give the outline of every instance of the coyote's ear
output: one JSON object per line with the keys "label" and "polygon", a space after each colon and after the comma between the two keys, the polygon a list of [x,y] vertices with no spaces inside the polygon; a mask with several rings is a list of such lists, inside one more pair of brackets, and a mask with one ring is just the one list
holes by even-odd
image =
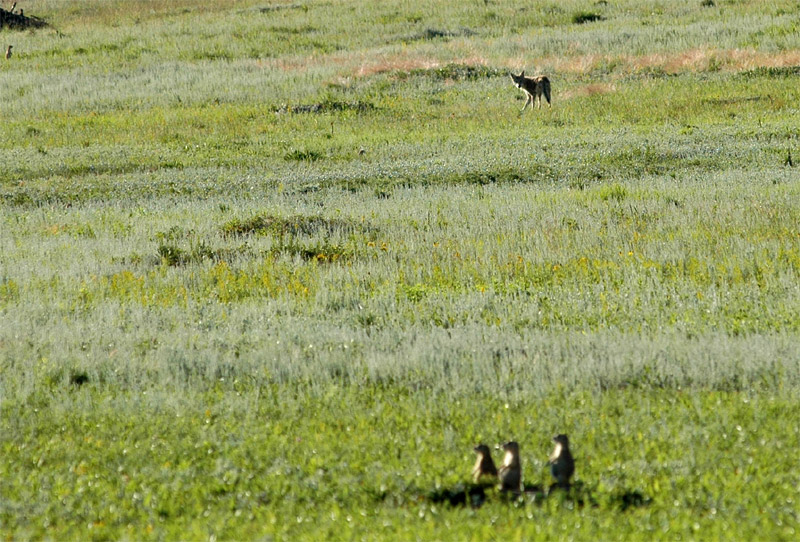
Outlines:
{"label": "coyote's ear", "polygon": [[520,73],[520,77],[523,77],[524,75],[524,70]]}

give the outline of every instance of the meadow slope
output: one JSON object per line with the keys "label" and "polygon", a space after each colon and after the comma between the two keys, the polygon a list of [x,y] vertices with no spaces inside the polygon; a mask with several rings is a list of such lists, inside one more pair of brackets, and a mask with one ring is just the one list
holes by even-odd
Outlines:
{"label": "meadow slope", "polygon": [[[23,8],[52,26],[31,32],[0,31],[0,45],[14,44],[14,57],[0,62],[0,449],[0,534],[6,539],[170,540],[465,539],[796,539],[800,528],[800,478],[795,461],[800,439],[800,144],[800,10],[794,1],[498,2],[387,2],[231,0],[42,0]],[[578,464],[574,491],[516,501],[490,490],[482,507],[450,505],[446,497],[468,489],[474,443],[520,442],[525,484],[547,486],[552,434],[568,433]],[[522,70],[551,76],[554,107],[520,113],[524,99],[507,75]]]}

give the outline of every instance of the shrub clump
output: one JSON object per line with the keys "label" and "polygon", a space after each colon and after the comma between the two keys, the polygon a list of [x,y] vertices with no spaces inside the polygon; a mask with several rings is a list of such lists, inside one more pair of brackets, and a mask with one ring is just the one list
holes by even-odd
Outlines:
{"label": "shrub clump", "polygon": [[285,104],[279,106],[274,109],[275,113],[281,114],[290,113],[300,114],[301,113],[323,113],[353,111],[359,113],[370,111],[376,108],[374,104],[360,100],[350,101],[343,101],[331,99],[327,99],[317,103],[293,105]]}
{"label": "shrub clump", "polygon": [[573,24],[581,24],[603,20],[605,20],[603,16],[597,13],[584,11],[580,11],[573,14],[572,19]]}
{"label": "shrub clump", "polygon": [[353,251],[345,246],[325,242],[311,245],[307,245],[300,243],[289,242],[280,244],[270,251],[274,254],[289,254],[295,256],[299,256],[302,260],[320,263],[330,263],[335,262],[341,259],[350,259],[353,255]]}
{"label": "shrub clump", "polygon": [[157,249],[157,262],[172,267],[181,266],[209,261],[217,262],[229,260],[245,252],[245,247],[234,249],[223,248],[217,249],[211,247],[203,241],[186,249],[182,248],[175,243],[167,242],[160,243]]}
{"label": "shrub clump", "polygon": [[259,215],[245,220],[235,219],[225,224],[222,228],[223,233],[227,235],[269,234],[278,236],[291,235],[311,235],[321,232],[328,234],[336,232],[351,233],[371,228],[352,220],[337,218],[328,218],[318,215],[307,216],[303,215],[295,215],[287,217],[280,217],[272,215]]}
{"label": "shrub clump", "polygon": [[322,153],[312,150],[307,150],[295,149],[284,155],[284,160],[289,161],[316,161],[322,159],[323,157]]}
{"label": "shrub clump", "polygon": [[740,76],[746,79],[757,77],[768,77],[772,78],[785,77],[792,77],[800,75],[800,65],[793,66],[759,67],[754,69],[741,72]]}
{"label": "shrub clump", "polygon": [[476,80],[507,75],[507,70],[488,67],[480,65],[476,66],[455,63],[451,63],[444,66],[436,68],[419,68],[404,72],[398,72],[396,75],[402,79],[410,76],[419,77],[426,77],[435,80]]}
{"label": "shrub clump", "polygon": [[447,39],[460,36],[471,36],[476,34],[476,32],[468,28],[463,28],[457,31],[442,30],[433,28],[426,28],[425,30],[407,37],[402,40],[407,42],[424,40],[425,41],[440,39]]}

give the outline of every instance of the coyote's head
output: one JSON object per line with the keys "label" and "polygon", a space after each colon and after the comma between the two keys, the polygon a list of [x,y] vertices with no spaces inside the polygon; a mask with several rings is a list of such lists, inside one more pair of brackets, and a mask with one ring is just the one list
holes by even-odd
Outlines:
{"label": "coyote's head", "polygon": [[514,75],[513,72],[510,72],[510,76],[514,84],[517,88],[522,88],[525,78],[524,74],[524,70],[518,75]]}

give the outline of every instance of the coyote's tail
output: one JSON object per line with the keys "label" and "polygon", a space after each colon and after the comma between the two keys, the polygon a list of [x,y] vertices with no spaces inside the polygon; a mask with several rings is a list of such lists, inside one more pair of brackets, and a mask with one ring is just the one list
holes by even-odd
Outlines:
{"label": "coyote's tail", "polygon": [[550,82],[548,78],[545,78],[543,82],[543,92],[548,104],[551,104],[551,93]]}

